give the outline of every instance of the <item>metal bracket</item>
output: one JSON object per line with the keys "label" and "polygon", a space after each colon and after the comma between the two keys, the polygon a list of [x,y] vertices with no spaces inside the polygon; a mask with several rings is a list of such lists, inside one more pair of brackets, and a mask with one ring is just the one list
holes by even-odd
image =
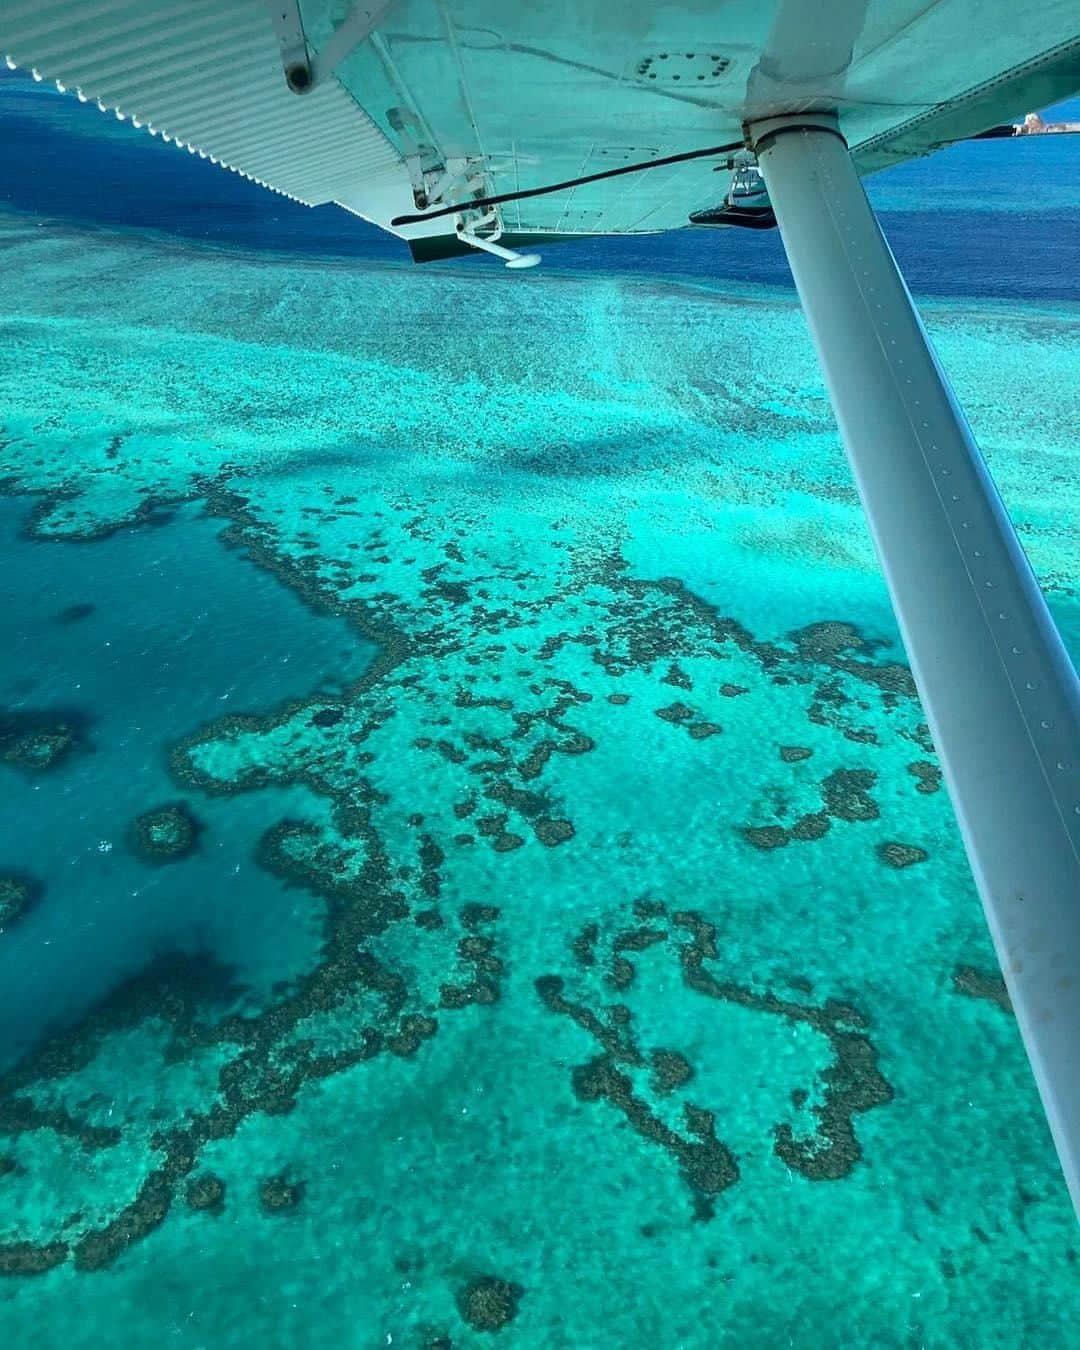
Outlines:
{"label": "metal bracket", "polygon": [[[423,175],[424,207],[431,208],[442,205],[456,205],[449,197],[452,192],[459,187],[475,197],[483,196],[486,189],[483,161],[477,158],[462,157],[449,159],[437,169],[428,169]],[[462,211],[467,210],[470,204],[467,198],[460,203]],[[491,217],[497,220],[497,213],[491,212]]]}
{"label": "metal bracket", "polygon": [[452,159],[443,166],[440,174],[429,172],[424,175],[425,203],[428,208],[446,203],[447,193],[470,175],[475,162],[465,158]]}
{"label": "metal bracket", "polygon": [[541,255],[533,253],[521,253],[498,244],[496,240],[500,231],[493,237],[480,237],[459,226],[458,235],[463,242],[475,248],[503,259],[506,267],[513,269],[524,269],[534,267],[542,261]]}
{"label": "metal bracket", "polygon": [[336,69],[373,31],[397,0],[360,0],[336,29],[320,51],[312,54],[306,40],[299,0],[267,0],[278,43],[287,85],[292,92],[299,95],[306,94],[331,77]]}
{"label": "metal bracket", "polygon": [[283,69],[287,86],[295,94],[309,93],[313,85],[313,73],[298,0],[268,0],[268,5],[281,56]]}
{"label": "metal bracket", "polygon": [[318,84],[328,79],[358,45],[367,39],[392,7],[396,4],[398,0],[360,0],[340,24],[326,43],[314,56],[314,83]]}
{"label": "metal bracket", "polygon": [[409,176],[414,202],[418,210],[425,210],[429,203],[430,187],[431,183],[441,183],[442,178],[447,172],[447,166],[439,149],[424,137],[424,132],[415,114],[406,106],[397,106],[387,110],[387,121],[397,138]]}

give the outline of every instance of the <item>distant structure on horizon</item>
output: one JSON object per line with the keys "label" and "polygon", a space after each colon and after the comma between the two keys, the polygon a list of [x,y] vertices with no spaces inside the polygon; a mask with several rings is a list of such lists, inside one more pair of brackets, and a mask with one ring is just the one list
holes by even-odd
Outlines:
{"label": "distant structure on horizon", "polygon": [[1080,122],[1045,122],[1038,113],[1030,113],[1025,116],[1023,123],[1014,125],[1013,130],[1013,135],[1032,135],[1047,134],[1080,133]]}
{"label": "distant structure on horizon", "polygon": [[1034,135],[1080,134],[1080,122],[1045,122],[1038,113],[1030,113],[1025,116],[1023,123],[998,125],[978,134],[970,139],[990,139]]}

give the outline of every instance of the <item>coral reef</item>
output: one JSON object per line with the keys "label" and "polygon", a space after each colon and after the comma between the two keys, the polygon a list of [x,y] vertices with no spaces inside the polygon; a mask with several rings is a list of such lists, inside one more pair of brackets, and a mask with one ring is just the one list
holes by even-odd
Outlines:
{"label": "coral reef", "polygon": [[190,1179],[185,1188],[185,1197],[188,1207],[197,1211],[208,1211],[216,1214],[223,1211],[226,1192],[225,1183],[213,1173],[205,1172]]}
{"label": "coral reef", "polygon": [[32,773],[42,772],[55,768],[75,750],[89,748],[88,736],[89,718],[79,709],[57,709],[39,710],[0,708],[0,760]]}
{"label": "coral reef", "polygon": [[306,1183],[290,1181],[283,1173],[266,1178],[260,1182],[258,1189],[260,1203],[265,1212],[275,1214],[292,1210],[298,1207],[302,1200],[306,1189]]}
{"label": "coral reef", "polygon": [[464,1321],[477,1331],[493,1332],[498,1331],[512,1322],[517,1315],[520,1301],[525,1293],[524,1287],[492,1275],[481,1275],[471,1280],[456,1296],[457,1306]]}
{"label": "coral reef", "polygon": [[1012,1005],[1002,976],[999,971],[986,971],[967,965],[958,965],[953,973],[952,980],[953,987],[956,992],[992,1003],[1006,1013],[1012,1013]]}
{"label": "coral reef", "polygon": [[[849,822],[867,822],[879,818],[880,811],[870,792],[878,778],[873,771],[865,769],[836,769],[819,784],[823,806],[822,811],[803,814],[790,827],[779,824],[760,826],[743,826],[741,832],[746,841],[756,848],[767,851],[782,848],[792,840],[810,842],[823,838],[829,831],[833,819]],[[807,757],[800,753],[795,759]]]}
{"label": "coral reef", "polygon": [[10,873],[5,875],[0,875],[0,932],[8,930],[38,903],[44,893],[44,886],[34,878],[22,873]]}
{"label": "coral reef", "polygon": [[907,771],[917,779],[916,790],[923,794],[932,794],[940,788],[942,780],[942,771],[938,765],[926,760],[918,760],[907,765]]}
{"label": "coral reef", "polygon": [[877,853],[880,859],[894,869],[903,869],[927,860],[929,856],[925,850],[915,845],[894,841],[887,841],[880,844],[877,849]]}
{"label": "coral reef", "polygon": [[[790,1122],[779,1122],[774,1131],[774,1151],[789,1167],[814,1180],[834,1180],[848,1174],[863,1155],[854,1128],[854,1116],[890,1102],[893,1090],[877,1069],[877,1052],[865,1032],[867,1018],[843,1002],[805,1003],[716,978],[705,964],[718,958],[715,927],[691,910],[669,914],[661,902],[649,901],[645,911],[649,918],[667,918],[669,927],[630,931],[611,939],[613,965],[631,967],[616,983],[620,987],[633,980],[633,964],[618,953],[656,948],[675,956],[684,986],[700,995],[809,1026],[827,1039],[834,1059],[821,1075],[813,1114],[818,1124],[810,1137],[797,1137]],[[739,1181],[738,1161],[715,1133],[715,1113],[692,1102],[683,1101],[684,1134],[672,1129],[634,1087],[633,1071],[652,1066],[651,1090],[662,1097],[686,1086],[693,1077],[693,1066],[678,1052],[659,1048],[647,1054],[640,1048],[629,1011],[618,1004],[603,1011],[566,997],[566,980],[551,974],[536,981],[537,992],[548,1009],[571,1019],[597,1042],[604,1053],[572,1070],[573,1089],[582,1102],[605,1101],[619,1110],[636,1132],[675,1157],[695,1198],[695,1215],[706,1220],[713,1214],[713,1197]],[[575,941],[574,952],[584,970],[595,965],[595,948],[601,933],[590,927]]]}
{"label": "coral reef", "polygon": [[186,857],[195,851],[203,826],[183,802],[169,804],[146,812],[135,819],[129,829],[129,840],[132,849],[142,860],[155,863],[177,861]]}

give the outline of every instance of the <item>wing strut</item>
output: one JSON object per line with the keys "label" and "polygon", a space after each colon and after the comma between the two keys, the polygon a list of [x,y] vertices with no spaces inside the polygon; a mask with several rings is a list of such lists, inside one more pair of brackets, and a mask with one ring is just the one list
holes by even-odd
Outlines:
{"label": "wing strut", "polygon": [[925,334],[909,293],[866,198],[834,118],[808,113],[754,124],[749,129],[888,586],[1007,986],[1074,1204],[1080,1216],[1080,686],[995,486]]}

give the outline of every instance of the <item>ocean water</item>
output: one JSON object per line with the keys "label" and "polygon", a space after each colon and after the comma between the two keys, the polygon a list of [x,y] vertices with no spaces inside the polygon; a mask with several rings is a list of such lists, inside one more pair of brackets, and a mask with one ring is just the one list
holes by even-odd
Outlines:
{"label": "ocean water", "polygon": [[[775,241],[700,235],[568,247],[526,278],[471,262],[415,269],[344,216],[294,209],[15,79],[0,86],[4,118],[0,378],[0,903],[26,911],[0,927],[0,1335],[11,1346],[348,1347],[1072,1347],[1080,1321],[1080,1242],[803,323]],[[1070,143],[968,145],[880,180],[883,218],[1074,657],[1080,654],[1080,275],[1075,228],[1080,162]],[[1036,210],[1017,164],[1049,183],[1047,209]]]}

